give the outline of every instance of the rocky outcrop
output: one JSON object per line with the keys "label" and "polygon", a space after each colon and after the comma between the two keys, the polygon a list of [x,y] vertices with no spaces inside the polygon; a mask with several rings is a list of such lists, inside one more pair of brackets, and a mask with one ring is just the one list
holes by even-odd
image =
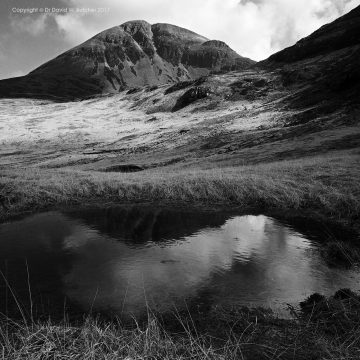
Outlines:
{"label": "rocky outcrop", "polygon": [[206,98],[207,97],[211,94],[211,90],[210,87],[204,86],[196,86],[188,90],[182,95],[179,97],[175,105],[172,110],[174,112],[179,110],[183,108],[200,99]]}
{"label": "rocky outcrop", "polygon": [[144,21],[131,21],[107,30],[95,36],[84,43],[60,55],[56,58],[42,65],[24,77],[0,81],[0,97],[43,97],[64,99],[68,100],[82,98],[94,95],[119,92],[127,88],[133,88],[193,80],[215,71],[241,70],[247,68],[253,64],[252,60],[243,58],[221,41],[210,41],[206,38],[186,29],[168,24],[159,24],[151,25]]}

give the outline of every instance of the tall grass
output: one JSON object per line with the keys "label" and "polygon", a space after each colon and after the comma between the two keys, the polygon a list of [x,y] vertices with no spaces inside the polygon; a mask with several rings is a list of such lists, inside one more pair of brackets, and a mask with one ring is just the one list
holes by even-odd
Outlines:
{"label": "tall grass", "polygon": [[139,323],[134,320],[133,324],[123,325],[120,320],[106,321],[89,316],[81,323],[73,325],[68,322],[56,323],[49,321],[24,323],[11,321],[7,318],[0,324],[0,359],[165,359],[173,360],[192,359],[286,359],[291,360],[327,359],[331,360],[340,359],[347,360],[359,358],[360,334],[360,325],[359,321],[360,307],[359,296],[346,289],[337,292],[333,297],[327,298],[317,294],[311,296],[301,304],[301,311],[295,311],[298,320],[286,320],[277,318],[270,310],[239,308],[214,308],[205,314],[180,314],[176,312],[170,317],[164,318],[149,312],[145,322]]}
{"label": "tall grass", "polygon": [[358,155],[346,156],[328,156],[256,165],[208,169],[174,168],[168,167],[161,170],[147,170],[136,173],[106,173],[89,171],[59,170],[51,170],[34,168],[4,171],[0,176],[0,216],[4,218],[23,211],[35,211],[50,206],[91,202],[114,202],[118,203],[145,202],[221,206],[234,206],[254,209],[287,211],[291,210],[316,212],[332,219],[356,224],[360,213],[360,164]]}
{"label": "tall grass", "polygon": [[[176,314],[171,321],[149,313],[147,321],[141,324],[134,322],[132,326],[125,326],[118,321],[108,322],[91,317],[78,324],[31,321],[25,320],[18,322],[5,318],[0,322],[0,359],[218,359],[358,359],[360,344],[360,300],[356,295],[344,296],[340,294],[336,297],[307,303],[309,311],[298,314],[297,320],[280,320],[267,310],[231,309],[212,309],[209,313],[196,315]],[[0,175],[0,204],[2,219],[27,211],[34,212],[48,207],[91,202],[99,203],[110,202],[123,203],[144,202],[236,207],[287,212],[312,212],[336,221],[343,221],[357,229],[360,211],[360,190],[359,186],[360,164],[358,155],[329,155],[320,157],[258,165],[207,169],[177,168],[173,167],[130,174],[41,169],[35,168],[5,170]]]}

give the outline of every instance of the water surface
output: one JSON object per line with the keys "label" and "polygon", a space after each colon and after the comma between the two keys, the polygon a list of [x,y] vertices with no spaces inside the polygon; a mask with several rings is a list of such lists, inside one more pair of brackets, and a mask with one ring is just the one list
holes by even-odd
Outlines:
{"label": "water surface", "polygon": [[360,275],[354,271],[329,267],[320,255],[317,241],[289,226],[267,216],[239,216],[216,212],[181,211],[132,207],[132,208],[89,209],[84,211],[50,212],[31,216],[25,219],[0,225],[0,266],[2,274],[1,285],[0,312],[9,313],[18,311],[14,296],[29,313],[32,304],[32,312],[39,314],[48,312],[60,314],[66,310],[79,313],[97,311],[112,315],[141,315],[148,306],[163,311],[202,304],[240,304],[281,308],[287,303],[295,304],[314,291],[329,295],[340,288],[359,289]]}

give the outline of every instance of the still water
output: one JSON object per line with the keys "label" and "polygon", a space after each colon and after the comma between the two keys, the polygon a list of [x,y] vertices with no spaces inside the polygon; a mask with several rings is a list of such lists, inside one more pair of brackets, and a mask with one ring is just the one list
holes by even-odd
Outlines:
{"label": "still water", "polygon": [[321,256],[316,240],[272,218],[264,216],[238,216],[222,213],[142,208],[119,208],[44,213],[0,225],[0,312],[9,314],[17,311],[19,306],[14,299],[27,311],[31,308],[36,314],[69,312],[85,313],[90,311],[101,312],[111,315],[141,315],[148,306],[160,311],[164,311],[202,304],[243,304],[255,306],[269,306],[279,310],[287,303],[295,304],[314,291],[329,295],[340,288],[360,289],[360,275],[354,271],[328,267]]}

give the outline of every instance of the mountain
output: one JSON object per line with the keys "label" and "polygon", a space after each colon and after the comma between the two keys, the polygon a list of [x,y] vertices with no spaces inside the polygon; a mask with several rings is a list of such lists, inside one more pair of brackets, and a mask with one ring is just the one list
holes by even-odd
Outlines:
{"label": "mountain", "polygon": [[[100,93],[105,93],[105,85],[113,92],[112,83],[104,75],[105,67],[117,90],[121,87],[111,74],[121,77],[125,81],[143,79],[144,75],[169,83],[161,86],[142,86],[138,83],[128,83],[129,89],[114,96],[103,96],[65,105],[50,101],[36,101],[24,99],[1,99],[0,168],[6,173],[11,166],[22,176],[24,167],[31,169],[47,169],[45,174],[50,180],[50,169],[74,169],[81,178],[88,172],[96,171],[95,179],[102,179],[98,173],[104,172],[113,198],[126,202],[153,191],[160,202],[169,195],[157,187],[164,174],[172,173],[176,175],[186,168],[199,173],[198,169],[218,168],[221,179],[217,180],[217,172],[211,175],[222,189],[229,184],[221,178],[231,167],[262,163],[277,163],[283,160],[303,159],[296,171],[291,161],[284,166],[284,183],[288,189],[302,179],[309,178],[314,185],[309,198],[318,190],[319,181],[331,190],[332,184],[344,184],[343,179],[331,177],[333,165],[341,162],[339,153],[358,155],[360,147],[360,86],[359,75],[360,53],[360,36],[351,36],[358,33],[359,7],[294,45],[247,69],[211,75],[189,80],[187,76],[171,79],[160,77],[181,67],[190,77],[201,76],[200,71],[211,71],[198,65],[209,65],[216,57],[203,56],[210,53],[218,54],[216,48],[228,48],[223,43],[210,41],[186,30],[167,25],[147,26],[144,22],[129,23],[100,34],[41,67],[22,79],[10,79],[0,83],[1,90],[5,92],[5,84],[14,83],[9,88],[13,97],[15,87],[37,81],[39,87],[59,86],[51,90],[53,95],[77,97]],[[137,171],[146,179],[150,176],[149,184],[142,188],[132,181],[128,185],[113,186],[113,173]],[[238,177],[244,169],[252,176],[252,169],[242,167],[231,175],[234,181],[240,181],[240,194],[252,189],[253,183]],[[188,199],[206,199],[210,193],[197,187],[197,175],[189,180],[196,184]],[[259,185],[263,190],[262,174],[270,174],[270,184],[275,174],[283,175],[282,170],[276,164],[272,171],[261,165]],[[304,158],[334,153],[337,159],[324,158],[318,175],[316,162],[308,162]],[[181,188],[189,175],[178,178],[169,196],[182,197]],[[81,78],[87,67],[95,65],[94,74]],[[13,199],[12,187],[4,190],[5,198]],[[255,202],[255,207],[263,208],[263,201]],[[286,190],[283,197],[290,199],[291,193]],[[340,201],[336,192],[332,201]],[[69,66],[60,68],[67,61],[71,62]],[[37,91],[36,96],[50,93]],[[229,201],[237,201],[236,193]],[[160,66],[164,73],[159,73],[156,66]],[[308,169],[315,169],[314,178]],[[294,174],[294,179],[287,178],[287,174]],[[29,173],[28,178],[34,179],[34,173]],[[135,76],[128,66],[134,66]],[[343,167],[345,176],[349,168]],[[153,169],[160,170],[152,176]]]}
{"label": "mountain", "polygon": [[323,26],[309,36],[302,39],[294,45],[283,50],[269,57],[266,63],[290,63],[317,56],[323,56],[335,51],[354,46],[358,46],[360,41],[360,6],[359,6],[333,22]]}
{"label": "mountain", "polygon": [[266,60],[258,63],[258,67],[267,70],[276,71],[281,75],[282,83],[285,87],[299,88],[295,95],[288,99],[291,106],[299,107],[316,106],[323,112],[332,112],[340,106],[352,106],[359,103],[360,99],[360,6],[359,6],[333,22],[325,25],[306,38],[302,39],[294,45],[271,56]]}
{"label": "mountain", "polygon": [[240,56],[222,41],[210,40],[189,30],[169,24],[159,24],[151,25],[144,21],[130,21],[102,32],[80,45],[60,55],[54,59],[42,65],[25,76],[0,81],[0,97],[50,97],[70,99],[82,98],[93,95],[119,92],[130,87],[155,86],[161,84],[174,83],[179,81],[195,79],[213,72],[219,72],[245,69],[252,65],[254,61]]}

